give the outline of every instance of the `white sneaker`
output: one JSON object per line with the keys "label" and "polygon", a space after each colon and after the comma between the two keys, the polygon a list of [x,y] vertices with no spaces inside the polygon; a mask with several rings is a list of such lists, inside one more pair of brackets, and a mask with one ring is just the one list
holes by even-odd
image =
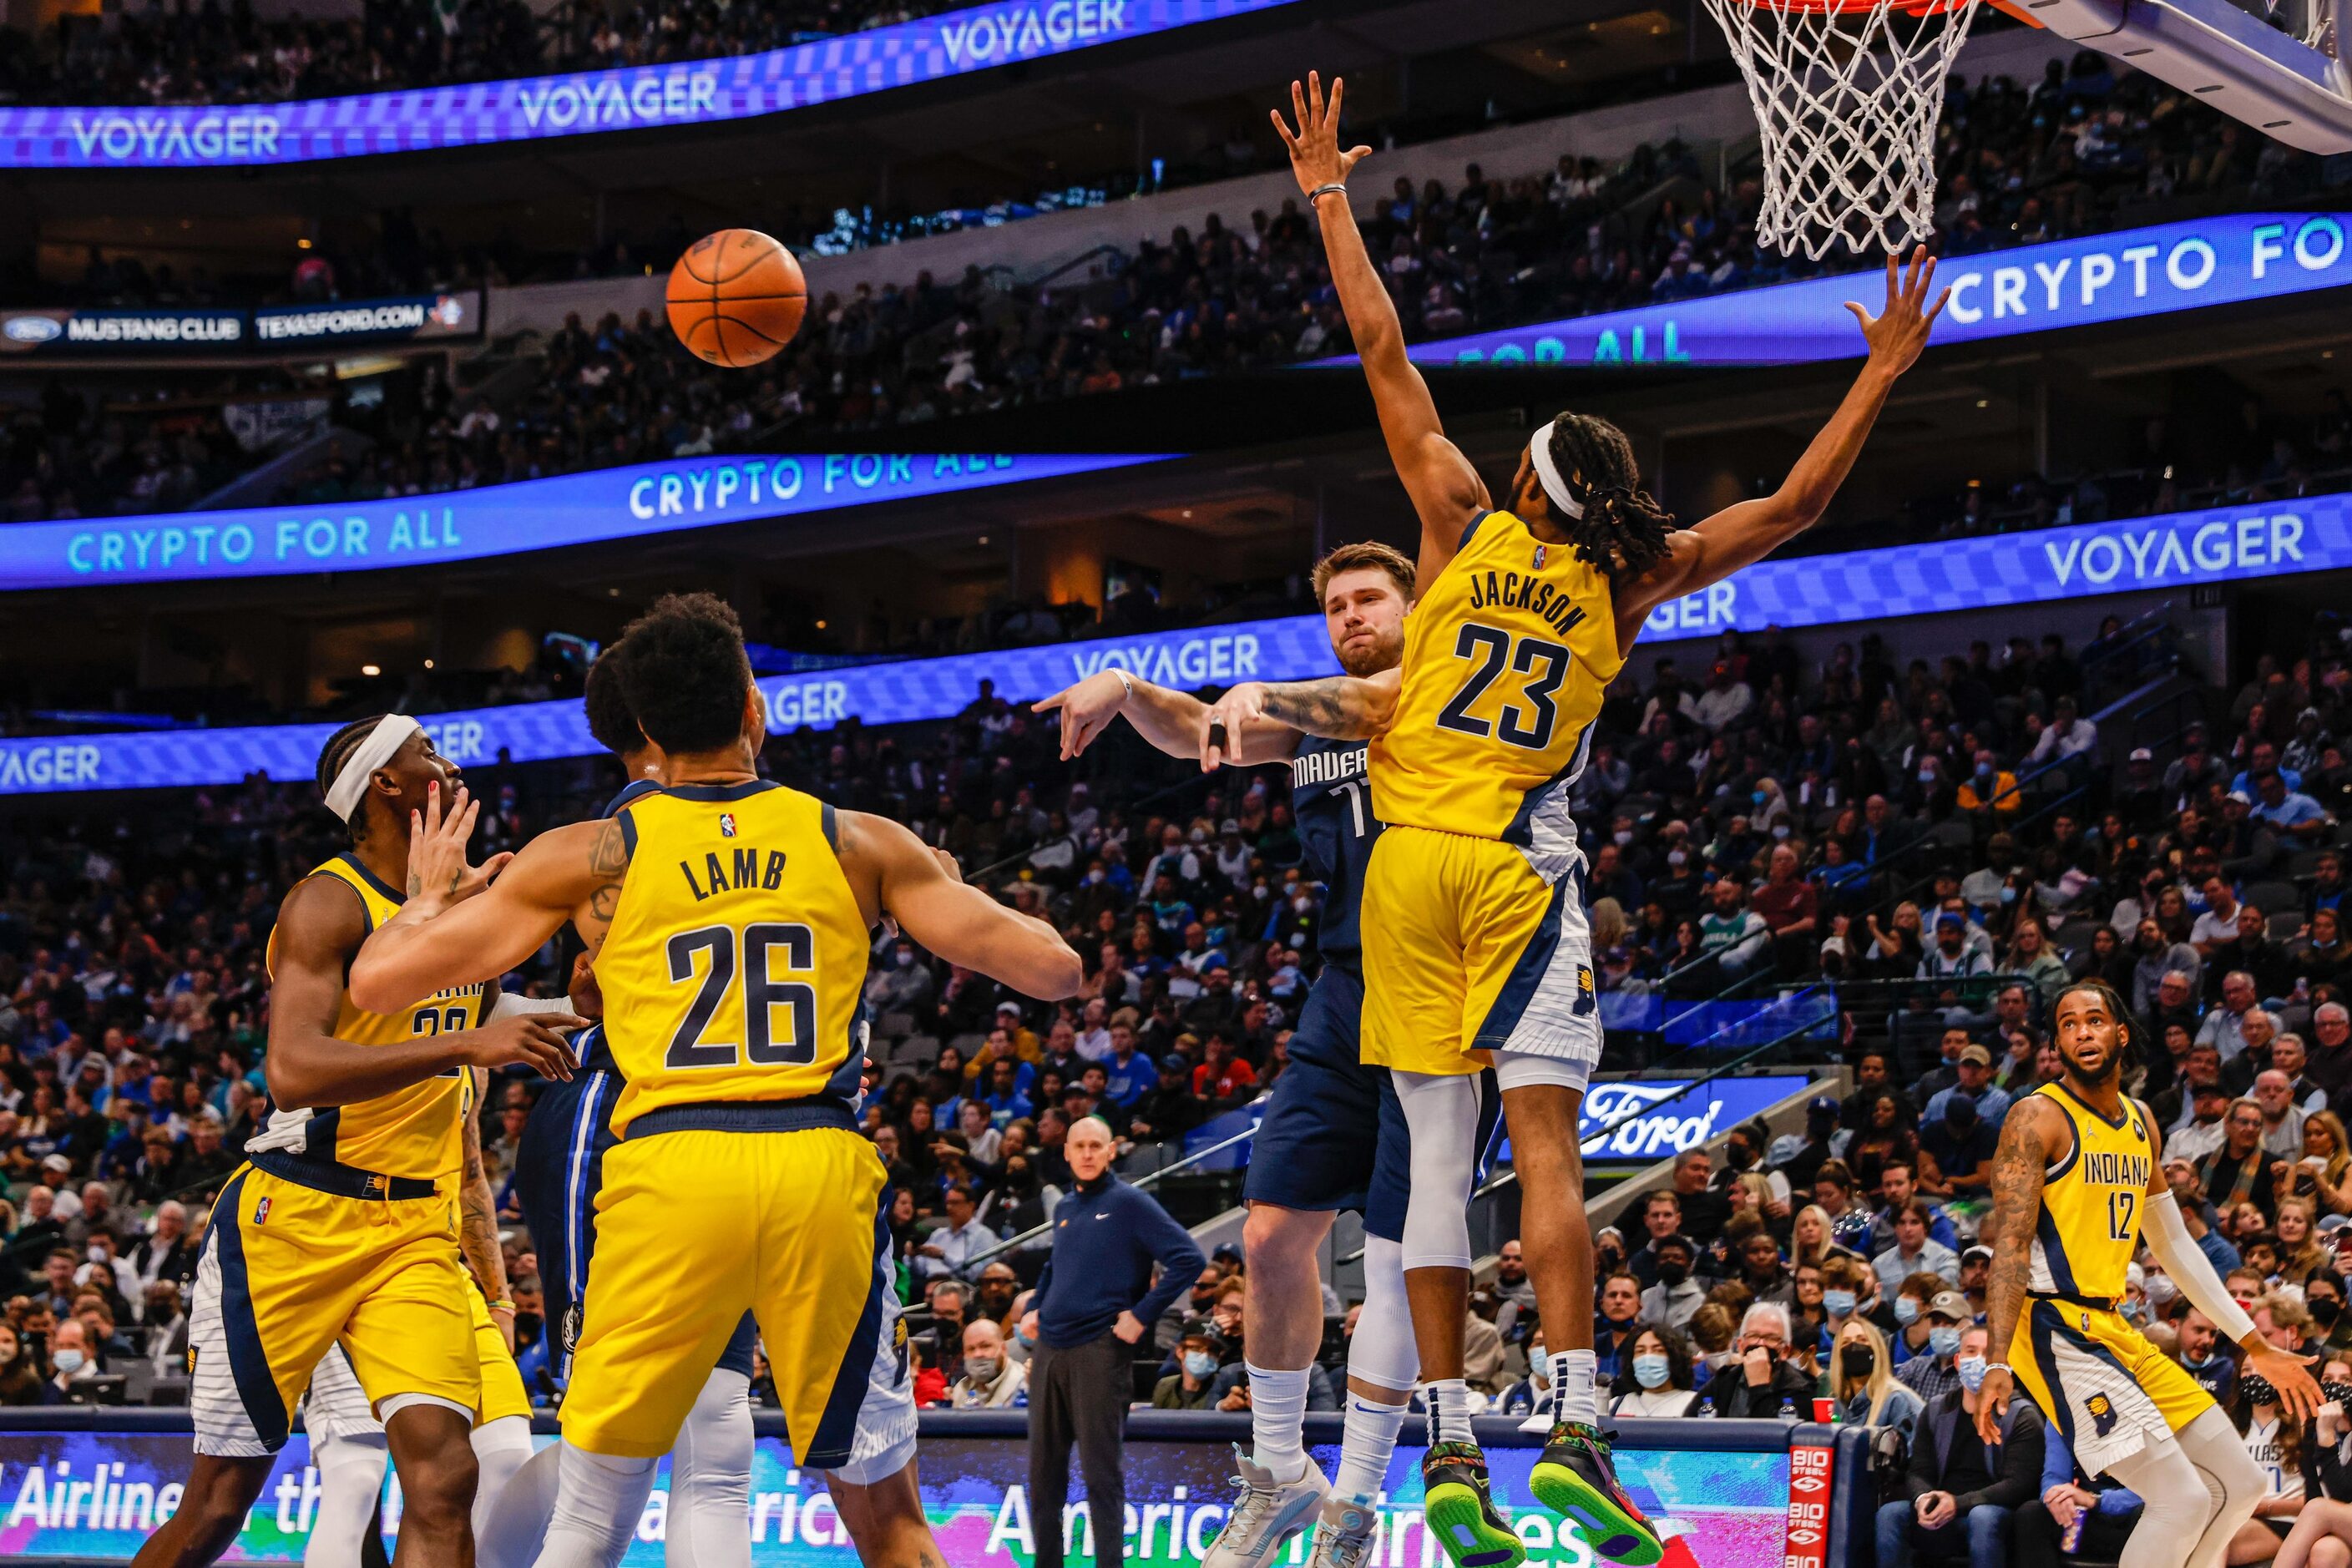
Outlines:
{"label": "white sneaker", "polygon": [[1239,1491],[1224,1526],[1201,1560],[1201,1568],[1265,1568],[1291,1537],[1310,1526],[1330,1495],[1328,1482],[1311,1459],[1298,1479],[1282,1483],[1247,1458],[1240,1445],[1234,1446],[1239,1473],[1233,1479]]}
{"label": "white sneaker", "polygon": [[1367,1568],[1374,1543],[1377,1519],[1373,1509],[1334,1496],[1327,1499],[1320,1512],[1307,1568]]}

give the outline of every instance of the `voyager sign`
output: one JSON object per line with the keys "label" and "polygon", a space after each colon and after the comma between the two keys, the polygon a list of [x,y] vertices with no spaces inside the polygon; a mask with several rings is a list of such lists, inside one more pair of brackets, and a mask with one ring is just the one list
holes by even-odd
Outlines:
{"label": "voyager sign", "polygon": [[[1938,284],[1951,287],[1951,300],[1933,332],[1937,345],[2155,316],[2187,310],[2288,296],[2352,283],[2352,254],[2347,254],[2352,214],[2241,214],[1948,258],[1938,264]],[[1882,274],[1873,271],[1814,279],[1410,345],[1412,361],[1432,367],[1505,366],[1761,365],[1813,363],[1861,357],[1866,348],[1846,303],[1854,300],[1874,310],[1883,298]],[[1326,366],[1355,363],[1352,354],[1315,363]]]}
{"label": "voyager sign", "polygon": [[[33,585],[10,577],[8,551],[27,535],[76,564],[43,566],[42,585],[237,574],[219,567],[231,551],[269,571],[325,570],[338,558],[360,565],[475,555],[643,531],[887,499],[892,474],[908,492],[1013,480],[1149,458],[717,458],[513,486],[515,511],[566,528],[607,530],[558,538],[489,512],[477,533],[467,506],[491,490],[404,500],[320,518],[292,508],[261,530],[218,513],[0,528],[0,588]],[[1654,640],[1848,623],[2352,566],[2352,495],[2336,495],[2013,534],[1762,562],[1722,584],[1657,607],[1644,627]],[[1322,616],[1311,614],[1181,631],[805,672],[760,680],[772,729],[829,728],[854,715],[869,725],[951,718],[972,700],[984,679],[1009,700],[1031,700],[1107,668],[1182,689],[1336,674]],[[278,779],[307,777],[331,726],[303,725],[0,741],[0,795],[224,784],[260,770]],[[462,763],[554,759],[596,752],[577,701],[523,704],[429,717],[437,747]],[[529,492],[599,480],[604,510],[574,517],[559,501],[535,507]],[[1614,1027],[1657,1027],[1645,1016],[1612,1017]],[[772,509],[780,484],[806,505]],[[1725,1027],[1717,1017],[1697,1027],[1706,1036]],[[961,475],[935,472],[952,460]]]}
{"label": "voyager sign", "polygon": [[727,121],[780,112],[1274,8],[1293,0],[1024,0],[949,12],[923,19],[739,57],[261,105],[222,107],[45,107],[0,109],[0,167],[183,168],[271,164]]}

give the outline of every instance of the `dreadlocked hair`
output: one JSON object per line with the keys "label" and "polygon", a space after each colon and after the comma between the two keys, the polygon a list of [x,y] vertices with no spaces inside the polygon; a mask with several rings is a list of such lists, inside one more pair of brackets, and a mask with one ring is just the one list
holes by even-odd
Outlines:
{"label": "dreadlocked hair", "polygon": [[[382,722],[385,715],[378,714],[355,721],[335,731],[320,752],[316,769],[316,784],[323,797],[352,756]],[[345,823],[355,843],[364,837],[367,826],[364,795]]]}
{"label": "dreadlocked hair", "polygon": [[1639,485],[1639,468],[1631,442],[1620,428],[1597,416],[1563,414],[1553,423],[1549,452],[1584,510],[1581,518],[1570,519],[1555,510],[1551,522],[1566,535],[1577,557],[1598,569],[1613,583],[1645,573],[1666,557],[1676,520]]}

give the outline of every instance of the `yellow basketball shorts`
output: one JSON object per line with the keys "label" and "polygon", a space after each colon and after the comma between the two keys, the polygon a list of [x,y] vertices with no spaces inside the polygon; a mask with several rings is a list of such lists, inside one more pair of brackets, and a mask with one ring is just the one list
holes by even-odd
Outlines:
{"label": "yellow basketball shorts", "polygon": [[2038,1296],[2028,1299],[2009,1357],[2017,1384],[2063,1432],[2084,1473],[2095,1477],[2182,1428],[2215,1405],[2210,1394],[2177,1363],[2166,1356],[2120,1314],[2103,1305],[2071,1298]]}
{"label": "yellow basketball shorts", "polygon": [[468,1278],[465,1289],[471,1307],[473,1344],[478,1373],[478,1426],[509,1415],[530,1416],[532,1408],[514,1355],[509,1349],[484,1297]]}
{"label": "yellow basketball shorts", "polygon": [[247,1164],[232,1176],[215,1205],[190,1308],[191,1405],[197,1452],[220,1457],[255,1457],[277,1452],[288,1436],[289,1416],[331,1346],[341,1344],[372,1409],[397,1394],[426,1394],[471,1410],[479,1397],[481,1369],[466,1299],[479,1297],[460,1265],[451,1205],[445,1197],[361,1198],[324,1191]]}
{"label": "yellow basketball shorts", "polygon": [[1533,869],[1522,849],[1504,842],[1407,826],[1389,826],[1376,841],[1366,877],[1360,921],[1366,994],[1361,1026],[1364,1062],[1424,1075],[1461,1075],[1479,1071],[1497,1049],[1566,1059],[1589,1070],[1600,1058],[1601,1039],[1580,873],[1548,882]]}
{"label": "yellow basketball shorts", "polygon": [[[913,1424],[881,1199],[886,1172],[872,1145],[844,1124],[784,1131],[724,1131],[730,1113],[755,1110],[749,1106],[712,1108],[719,1126],[692,1126],[693,1107],[647,1113],[605,1156],[582,1330],[562,1416],[565,1441],[597,1454],[644,1458],[665,1454],[745,1311],[755,1315],[791,1441],[803,1467],[835,1470],[850,1463],[870,1385],[887,1382]],[[656,1117],[665,1130],[640,1133]]]}

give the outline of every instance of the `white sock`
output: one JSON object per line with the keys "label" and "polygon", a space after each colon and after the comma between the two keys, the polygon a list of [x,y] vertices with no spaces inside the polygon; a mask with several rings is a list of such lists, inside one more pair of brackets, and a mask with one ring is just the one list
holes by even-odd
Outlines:
{"label": "white sock", "polygon": [[634,1537],[653,1485],[658,1460],[594,1454],[565,1443],[561,1447],[559,1491],[547,1535],[533,1568],[616,1568]]}
{"label": "white sock", "polygon": [[320,1568],[360,1568],[365,1533],[372,1521],[388,1467],[388,1441],[380,1432],[364,1436],[338,1436],[316,1444],[313,1458],[320,1475],[320,1492],[302,1561]]}
{"label": "white sock", "polygon": [[504,1489],[533,1456],[533,1444],[529,1415],[507,1415],[476,1426],[470,1436],[478,1465],[478,1485],[471,1515],[472,1528],[478,1546],[497,1510]]}
{"label": "white sock", "polygon": [[1470,1423],[1465,1379],[1460,1377],[1425,1382],[1421,1388],[1427,1414],[1429,1442],[1432,1446],[1444,1442],[1475,1443],[1475,1439]]}
{"label": "white sock", "polygon": [[1596,1381],[1597,1369],[1596,1352],[1589,1349],[1552,1352],[1550,1374],[1555,1394],[1556,1418],[1563,1422],[1598,1426],[1600,1418],[1599,1401]]}
{"label": "white sock", "polygon": [[1244,1362],[1252,1400],[1253,1462],[1270,1472],[1277,1482],[1296,1481],[1304,1472],[1307,1462],[1303,1445],[1303,1419],[1308,1396],[1309,1370],[1267,1369]]}
{"label": "white sock", "polygon": [[1351,1393],[1347,1399],[1341,1458],[1334,1489],[1346,1500],[1367,1507],[1373,1503],[1383,1484],[1405,1413],[1405,1405],[1380,1404]]}
{"label": "white sock", "polygon": [[682,1426],[672,1453],[672,1475],[666,1548],[667,1568],[750,1568],[751,1558],[749,1502],[754,1437],[746,1377],[736,1372],[715,1368]]}

